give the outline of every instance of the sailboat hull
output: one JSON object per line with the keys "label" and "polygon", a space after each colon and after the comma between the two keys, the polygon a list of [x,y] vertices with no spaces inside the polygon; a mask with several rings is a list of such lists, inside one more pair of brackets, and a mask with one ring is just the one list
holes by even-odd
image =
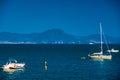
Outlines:
{"label": "sailboat hull", "polygon": [[92,59],[112,59],[112,56],[110,55],[103,55],[99,56],[88,56]]}

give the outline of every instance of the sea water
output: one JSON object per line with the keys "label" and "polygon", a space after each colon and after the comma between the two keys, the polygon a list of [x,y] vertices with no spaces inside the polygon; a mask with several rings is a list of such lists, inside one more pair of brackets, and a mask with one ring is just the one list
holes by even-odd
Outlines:
{"label": "sea water", "polygon": [[[0,80],[120,80],[120,53],[111,53],[113,57],[112,58],[111,60],[92,60],[88,58],[88,54],[91,53],[99,51],[99,46],[97,45],[86,45],[82,44],[74,45],[76,44],[71,45],[59,44],[60,45],[50,44],[1,44],[0,47],[0,66],[5,65],[9,57],[10,58],[14,58],[18,60],[18,62],[23,62],[26,64],[24,69],[23,70],[7,71],[0,69]],[[120,45],[110,45],[110,48],[119,49],[120,51]],[[104,45],[104,51],[106,51],[107,50]],[[45,66],[46,64],[47,68],[46,70]]]}

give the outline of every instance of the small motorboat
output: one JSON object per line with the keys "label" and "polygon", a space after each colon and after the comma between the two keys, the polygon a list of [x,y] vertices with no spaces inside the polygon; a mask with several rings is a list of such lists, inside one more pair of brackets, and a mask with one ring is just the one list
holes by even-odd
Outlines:
{"label": "small motorboat", "polygon": [[112,48],[111,50],[107,50],[107,52],[114,52],[115,53],[120,51],[118,50],[116,50]]}
{"label": "small motorboat", "polygon": [[25,65],[25,63],[17,63],[17,60],[13,59],[15,58],[10,58],[8,62],[4,65],[3,64],[3,69],[23,69]]}

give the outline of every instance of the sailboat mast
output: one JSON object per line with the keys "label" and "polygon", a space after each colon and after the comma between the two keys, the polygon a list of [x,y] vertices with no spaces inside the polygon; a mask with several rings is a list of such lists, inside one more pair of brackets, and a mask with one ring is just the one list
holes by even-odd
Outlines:
{"label": "sailboat mast", "polygon": [[102,44],[103,43],[102,38],[102,26],[100,21],[100,33],[101,45],[101,53],[103,53],[103,49]]}

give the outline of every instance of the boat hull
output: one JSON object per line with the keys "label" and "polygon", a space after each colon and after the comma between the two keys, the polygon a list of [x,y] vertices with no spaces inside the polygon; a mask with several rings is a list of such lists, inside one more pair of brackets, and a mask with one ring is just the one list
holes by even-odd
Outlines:
{"label": "boat hull", "polygon": [[107,52],[112,52],[116,53],[120,51],[118,50],[107,50]]}
{"label": "boat hull", "polygon": [[9,63],[11,64],[7,64],[2,67],[5,69],[23,69],[25,64],[23,63]]}
{"label": "boat hull", "polygon": [[112,56],[110,55],[103,55],[99,56],[88,56],[92,59],[112,59]]}
{"label": "boat hull", "polygon": [[23,69],[25,67],[19,67],[13,68],[15,67],[9,67],[9,69]]}

